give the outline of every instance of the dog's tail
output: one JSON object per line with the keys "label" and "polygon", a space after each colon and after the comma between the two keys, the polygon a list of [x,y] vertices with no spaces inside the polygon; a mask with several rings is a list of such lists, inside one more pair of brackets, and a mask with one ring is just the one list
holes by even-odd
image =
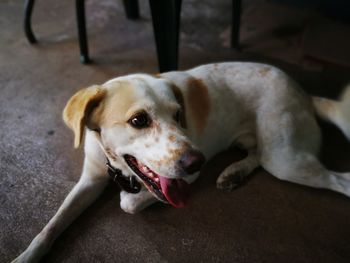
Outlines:
{"label": "dog's tail", "polygon": [[342,95],[338,101],[319,97],[312,97],[313,104],[316,111],[319,116],[324,119],[336,125],[343,133],[347,138],[350,142],[350,83],[345,89]]}

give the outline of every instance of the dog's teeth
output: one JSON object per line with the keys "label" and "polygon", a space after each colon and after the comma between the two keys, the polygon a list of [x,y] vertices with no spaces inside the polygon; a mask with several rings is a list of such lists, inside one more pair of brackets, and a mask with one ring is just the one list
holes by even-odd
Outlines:
{"label": "dog's teeth", "polygon": [[140,169],[142,172],[147,173],[149,169],[145,166],[141,166]]}
{"label": "dog's teeth", "polygon": [[140,171],[150,179],[158,183],[159,183],[160,180],[159,179],[157,175],[150,169],[147,166],[143,165],[139,165],[138,168]]}

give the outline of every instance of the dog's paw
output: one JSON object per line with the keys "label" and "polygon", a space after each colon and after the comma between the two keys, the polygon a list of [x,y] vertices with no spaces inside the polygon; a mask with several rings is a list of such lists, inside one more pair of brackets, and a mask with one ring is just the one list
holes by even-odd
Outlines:
{"label": "dog's paw", "polygon": [[146,190],[142,190],[142,191],[136,194],[130,193],[123,191],[120,192],[120,205],[121,209],[127,213],[134,214],[139,212],[144,209],[148,206],[156,201],[156,199]]}
{"label": "dog's paw", "polygon": [[26,250],[22,252],[19,256],[12,261],[12,263],[32,263],[39,262],[42,257],[46,254],[50,246],[41,233],[34,238]]}
{"label": "dog's paw", "polygon": [[26,251],[24,252],[11,262],[12,263],[32,263],[39,262],[41,257],[41,255],[36,255],[34,252],[30,251]]}
{"label": "dog's paw", "polygon": [[135,199],[134,194],[125,192],[126,191],[121,191],[120,194],[120,206],[123,211],[127,213],[134,214],[138,212],[137,199]]}
{"label": "dog's paw", "polygon": [[223,172],[217,179],[216,184],[217,188],[226,191],[231,191],[237,188],[244,182],[246,175],[243,171],[238,170],[238,171],[227,172]]}
{"label": "dog's paw", "polygon": [[38,261],[33,261],[29,260],[24,256],[26,255],[22,255],[21,253],[21,255],[17,257],[17,258],[10,262],[13,263],[23,263],[32,262],[36,262]]}

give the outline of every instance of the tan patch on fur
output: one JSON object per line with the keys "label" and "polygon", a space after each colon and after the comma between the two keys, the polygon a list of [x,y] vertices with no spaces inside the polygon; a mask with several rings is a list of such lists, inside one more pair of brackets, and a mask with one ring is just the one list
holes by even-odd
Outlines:
{"label": "tan patch on fur", "polygon": [[181,158],[182,154],[184,154],[188,148],[188,144],[184,144],[183,147],[179,148],[173,148],[169,149],[168,154],[168,155],[156,160],[154,160],[151,162],[155,164],[154,165],[159,167],[164,166],[169,166],[173,165]]}
{"label": "tan patch on fur", "polygon": [[161,133],[162,130],[161,127],[158,122],[152,122],[152,126],[154,127],[156,132],[159,133]]}
{"label": "tan patch on fur", "polygon": [[165,161],[164,159],[165,164],[171,164],[175,162],[180,159],[180,158],[184,152],[185,152],[187,148],[183,147],[179,148],[171,149],[169,151],[169,159],[168,157]]}
{"label": "tan patch on fur", "polygon": [[132,104],[136,102],[136,98],[133,87],[130,83],[126,82],[119,81],[119,82],[114,83],[111,89],[109,89],[106,98],[93,113],[92,120],[97,123],[106,127],[110,127],[115,124],[119,124],[126,125],[128,116],[126,116],[127,111],[129,110]]}
{"label": "tan patch on fur", "polygon": [[180,148],[172,148],[174,149],[169,149],[168,154],[168,155],[158,159],[152,161],[153,164],[159,167],[164,166],[168,166],[172,165],[179,160],[179,159],[184,152],[185,152],[184,149]]}
{"label": "tan patch on fur", "polygon": [[319,115],[327,119],[330,114],[333,115],[337,113],[337,102],[334,101],[334,100],[318,97],[314,97],[312,98],[313,100],[314,108]]}
{"label": "tan patch on fur", "polygon": [[182,154],[183,150],[184,149],[172,149],[168,152],[170,152],[173,157],[173,158],[178,156]]}
{"label": "tan patch on fur", "polygon": [[191,78],[188,81],[188,89],[187,104],[189,107],[189,112],[193,118],[194,122],[197,132],[202,133],[206,126],[208,117],[210,110],[210,102],[209,98],[208,89],[201,79]]}
{"label": "tan patch on fur", "polygon": [[177,138],[173,135],[169,135],[168,138],[169,141],[174,142],[176,139]]}
{"label": "tan patch on fur", "polygon": [[334,102],[328,99],[321,99],[320,102],[320,104],[324,111],[331,112],[329,111],[334,111],[335,109],[335,107]]}
{"label": "tan patch on fur", "polygon": [[268,74],[271,69],[272,68],[266,67],[264,67],[259,70],[260,75],[264,77]]}

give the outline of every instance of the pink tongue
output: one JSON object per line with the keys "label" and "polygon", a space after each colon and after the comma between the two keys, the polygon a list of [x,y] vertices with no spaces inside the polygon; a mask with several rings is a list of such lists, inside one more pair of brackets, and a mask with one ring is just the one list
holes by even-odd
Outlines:
{"label": "pink tongue", "polygon": [[172,205],[177,208],[181,208],[185,206],[187,202],[189,195],[189,184],[185,181],[181,179],[172,179],[161,176],[159,176],[160,180],[160,183],[162,191],[168,202]]}

